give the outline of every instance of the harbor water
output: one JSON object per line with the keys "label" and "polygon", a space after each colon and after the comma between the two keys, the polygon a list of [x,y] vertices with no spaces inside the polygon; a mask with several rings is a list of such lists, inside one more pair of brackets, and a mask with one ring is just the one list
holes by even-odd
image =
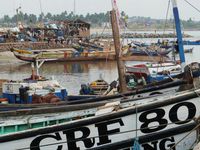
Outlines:
{"label": "harbor water", "polygon": [[[91,62],[45,62],[40,69],[40,75],[41,75],[48,78],[53,78],[57,80],[63,86],[67,88],[69,94],[78,94],[81,86],[81,84],[86,84],[96,80],[100,78],[102,78],[109,83],[113,81],[113,80],[117,80],[118,76],[117,69],[117,65],[115,61],[97,61]],[[17,61],[18,62],[11,61],[9,62],[0,64],[1,71],[0,76],[1,79],[16,80],[20,80],[25,78],[29,78],[31,74],[31,64],[29,63]],[[200,46],[185,46],[185,48],[189,48],[194,47],[193,52],[194,53],[188,53],[184,56],[186,56],[186,62],[187,64],[191,62],[200,62]],[[200,31],[192,31],[188,32],[184,32],[191,35],[195,37],[188,39],[186,40],[200,40]],[[159,39],[128,39],[129,41],[134,40],[136,40],[140,42],[155,42]],[[137,62],[133,61],[125,63],[129,65],[133,64],[140,63],[142,62]],[[168,39],[171,40],[175,40],[173,39]]]}

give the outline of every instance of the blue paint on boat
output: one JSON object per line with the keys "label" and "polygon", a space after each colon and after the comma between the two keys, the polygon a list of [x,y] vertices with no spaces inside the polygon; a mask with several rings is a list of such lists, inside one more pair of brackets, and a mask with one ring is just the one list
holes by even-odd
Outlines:
{"label": "blue paint on boat", "polygon": [[200,45],[200,41],[183,41],[183,45]]}
{"label": "blue paint on boat", "polygon": [[181,64],[185,64],[185,58],[183,44],[182,35],[180,22],[178,9],[177,7],[173,7],[173,11],[175,22],[176,27],[176,31],[178,43],[179,47],[178,45],[179,51],[179,53]]}
{"label": "blue paint on boat", "polygon": [[[68,95],[66,88],[60,87],[56,86],[58,85],[52,86],[54,82],[52,81],[53,82],[52,85],[44,85],[44,87],[40,87],[42,83],[41,84],[41,80],[39,84],[37,84],[37,81],[33,81],[35,82],[22,82],[16,83],[18,82],[12,82],[4,83],[3,86],[3,93],[2,97],[8,99],[8,103],[11,104],[31,104],[33,101],[33,96],[35,95],[44,96],[50,93],[52,93],[56,96],[61,100],[64,101],[66,96]],[[48,82],[51,83],[51,81]],[[47,84],[49,83],[44,83]]]}

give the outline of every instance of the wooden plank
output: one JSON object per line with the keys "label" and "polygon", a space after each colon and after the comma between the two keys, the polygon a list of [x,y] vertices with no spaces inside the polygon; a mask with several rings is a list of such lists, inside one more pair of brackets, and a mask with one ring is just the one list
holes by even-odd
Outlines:
{"label": "wooden plank", "polygon": [[166,61],[171,60],[167,57],[153,56],[138,56],[134,55],[136,56],[124,56],[123,55],[122,60],[127,61],[146,61],[155,62]]}
{"label": "wooden plank", "polygon": [[[68,105],[56,106],[56,104],[53,104],[55,105],[45,107],[45,105],[42,106],[44,107],[38,108],[29,108],[20,110],[8,111],[4,112],[0,112],[0,117],[13,116],[29,115],[38,114],[53,113],[58,112],[56,113],[61,112],[68,112],[77,110],[81,110],[86,109],[93,108],[105,105],[107,102],[105,101],[103,102],[89,103],[85,104],[73,105]],[[7,107],[9,106],[8,104]],[[12,106],[11,104],[10,106]]]}

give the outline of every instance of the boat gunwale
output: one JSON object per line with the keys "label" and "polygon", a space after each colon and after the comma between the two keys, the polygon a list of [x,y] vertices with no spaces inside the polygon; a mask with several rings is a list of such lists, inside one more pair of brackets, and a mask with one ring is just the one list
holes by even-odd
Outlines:
{"label": "boat gunwale", "polygon": [[[44,113],[54,113],[56,110],[56,112],[73,111],[77,110],[86,109],[102,106],[110,102],[117,101],[118,98],[121,102],[121,103],[132,102],[148,98],[154,97],[157,95],[149,95],[145,97],[141,97],[135,98],[126,99],[126,97],[124,96],[131,96],[134,94],[139,94],[143,93],[139,91],[135,91],[135,92],[128,95],[117,95],[116,96],[114,100],[106,100],[106,98],[109,98],[109,96],[102,97],[98,97],[93,99],[86,99],[83,101],[88,100],[90,100],[85,102],[87,103],[80,103],[84,100],[77,100],[76,103],[65,102],[58,104],[60,105],[54,104],[44,104],[40,105],[36,104],[26,104],[26,108],[18,109],[20,110],[8,111],[4,111],[0,112],[0,117],[12,116],[29,115]],[[1,105],[0,104],[0,108],[11,108],[9,107],[17,108],[23,105],[9,104]],[[179,85],[185,83],[180,80],[181,81],[176,81],[169,84],[171,85],[167,88]],[[154,89],[148,89],[144,92],[150,92],[155,90],[156,89],[162,89],[163,86],[155,86]],[[32,108],[27,108],[29,107],[34,107]],[[119,99],[119,98],[123,98],[124,99]],[[41,107],[42,105],[42,109]]]}
{"label": "boat gunwale", "polygon": [[120,110],[116,112],[112,112],[110,113],[92,117],[86,118],[82,120],[78,120],[70,123],[65,123],[48,127],[37,129],[32,129],[27,131],[23,131],[19,133],[10,134],[6,135],[0,136],[0,143],[3,142],[10,142],[8,141],[23,139],[28,138],[39,135],[40,134],[46,134],[54,132],[60,132],[58,131],[68,130],[71,128],[77,128],[81,126],[84,126],[97,123],[98,122],[103,122],[117,118],[118,118],[130,115],[144,111],[166,106],[169,105],[189,100],[193,98],[197,98],[199,97],[198,93],[200,93],[200,90],[196,90],[194,91],[187,91],[180,95],[176,95],[175,98],[170,98],[166,100],[153,102],[147,105],[142,106],[138,106],[137,108],[134,106]]}

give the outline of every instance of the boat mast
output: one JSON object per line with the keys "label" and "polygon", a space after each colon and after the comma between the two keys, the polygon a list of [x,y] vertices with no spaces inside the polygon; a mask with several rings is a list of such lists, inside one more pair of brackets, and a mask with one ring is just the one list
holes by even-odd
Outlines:
{"label": "boat mast", "polygon": [[111,20],[113,36],[114,41],[115,49],[117,64],[118,72],[119,76],[119,80],[120,92],[123,93],[127,91],[126,81],[125,77],[125,73],[124,68],[125,70],[124,63],[123,61],[122,61],[120,52],[121,48],[120,40],[119,25],[116,14],[116,10],[114,8],[111,12]]}
{"label": "boat mast", "polygon": [[185,62],[185,58],[183,44],[182,35],[180,21],[178,9],[177,5],[177,1],[176,0],[172,0],[173,12],[175,23],[176,28],[177,40],[179,41],[177,41],[179,52],[179,56],[180,58],[182,71],[183,71],[186,64]]}

